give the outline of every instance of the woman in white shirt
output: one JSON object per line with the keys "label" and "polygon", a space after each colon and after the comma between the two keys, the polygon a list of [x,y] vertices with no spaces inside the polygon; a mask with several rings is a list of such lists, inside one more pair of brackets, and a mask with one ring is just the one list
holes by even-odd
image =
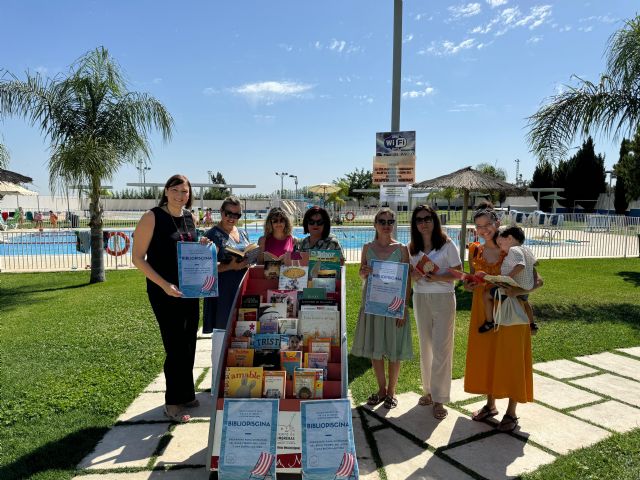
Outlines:
{"label": "woman in white shirt", "polygon": [[423,389],[423,395],[419,401],[420,406],[433,405],[433,414],[436,419],[443,420],[448,414],[443,405],[450,401],[450,397],[456,304],[454,285],[455,278],[448,269],[461,270],[460,255],[456,247],[443,231],[437,214],[430,206],[420,205],[414,209],[411,219],[411,239],[409,246],[413,284],[413,304],[420,345],[420,360]]}

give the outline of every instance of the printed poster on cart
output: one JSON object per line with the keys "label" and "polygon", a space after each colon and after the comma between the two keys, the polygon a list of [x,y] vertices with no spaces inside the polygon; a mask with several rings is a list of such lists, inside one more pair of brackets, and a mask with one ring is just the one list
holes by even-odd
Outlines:
{"label": "printed poster on cart", "polygon": [[376,260],[372,260],[371,266],[373,270],[367,280],[367,287],[365,301],[365,313],[394,318],[404,318],[406,305],[406,298],[409,269],[409,265],[405,263],[392,262]]}
{"label": "printed poster on cart", "polygon": [[279,399],[225,399],[223,410],[223,423],[218,470],[220,480],[246,480],[252,475],[259,474],[258,479],[270,474],[272,479],[276,480],[276,439],[278,427],[278,417]]}
{"label": "printed poster on cart", "polygon": [[333,480],[339,473],[341,478],[359,478],[355,446],[351,421],[351,407],[348,399],[336,399],[331,400],[305,401],[301,402],[302,433],[302,463],[303,479],[308,480]]}
{"label": "printed poster on cart", "polygon": [[182,292],[184,298],[218,297],[218,290],[217,252],[214,244],[204,245],[197,242],[177,242],[177,247],[179,282],[179,288]]}

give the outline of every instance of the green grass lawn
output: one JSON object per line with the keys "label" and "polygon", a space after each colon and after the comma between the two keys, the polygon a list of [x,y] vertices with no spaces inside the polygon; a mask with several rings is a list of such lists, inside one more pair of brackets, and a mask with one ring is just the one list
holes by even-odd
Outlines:
{"label": "green grass lawn", "polygon": [[[87,285],[88,272],[27,274],[1,274],[0,279],[0,479],[68,479],[73,477],[75,465],[93,448],[116,418],[161,370],[163,355],[160,336],[146,297],[143,276],[137,271],[110,271],[105,284]],[[530,298],[542,328],[533,345],[535,362],[640,345],[640,259],[586,259],[541,261],[540,271],[547,284]],[[579,465],[584,474],[575,478],[637,478],[621,474],[609,475],[616,470],[609,463],[622,464],[623,453],[609,458],[598,454],[598,446],[574,453],[545,468],[549,476],[534,476],[530,478],[573,478],[562,473]],[[459,291],[454,368],[454,377],[463,376],[465,347],[469,317],[470,295]],[[363,401],[376,387],[368,360],[350,357],[350,383],[355,401]],[[623,470],[628,474],[640,469],[639,432],[616,436],[602,443],[606,452],[636,453]],[[355,264],[347,267],[347,306],[348,334],[353,335],[360,303],[360,282]],[[398,391],[420,391],[418,361],[403,362]],[[413,347],[417,354],[417,338]]]}

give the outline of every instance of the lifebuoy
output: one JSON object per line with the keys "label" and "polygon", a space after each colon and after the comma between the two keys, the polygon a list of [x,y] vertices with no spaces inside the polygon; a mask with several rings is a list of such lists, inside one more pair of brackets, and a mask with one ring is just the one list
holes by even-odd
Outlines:
{"label": "lifebuoy", "polygon": [[345,215],[345,220],[350,222],[354,220],[356,216],[354,212],[352,211],[347,211]]}
{"label": "lifebuoy", "polygon": [[[108,235],[105,246],[105,249],[108,254],[116,257],[124,255],[129,251],[130,245],[130,238],[123,232],[110,232]],[[118,237],[123,239],[124,243],[124,248],[117,248],[115,242],[119,241]],[[109,245],[110,240],[115,237],[117,238],[114,241],[114,250]]]}

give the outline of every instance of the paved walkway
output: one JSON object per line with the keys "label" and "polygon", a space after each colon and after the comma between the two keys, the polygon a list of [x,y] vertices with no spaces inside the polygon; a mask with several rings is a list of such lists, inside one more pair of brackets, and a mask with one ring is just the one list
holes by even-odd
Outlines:
{"label": "paved walkway", "polygon": [[[538,468],[573,450],[594,444],[615,432],[624,432],[640,426],[640,346],[565,360],[534,364],[534,377],[536,402],[519,406],[520,426],[513,434],[498,433],[490,423],[472,422],[468,414],[482,405],[482,398],[463,392],[463,379],[454,380],[448,418],[436,422],[431,413],[431,407],[417,406],[419,395],[412,393],[400,394],[398,408],[389,411],[381,407],[354,406],[352,413],[361,480],[378,480],[382,467],[388,480],[421,479],[459,480],[476,478],[497,479],[511,478]],[[157,480],[206,479],[210,476],[205,467],[209,417],[212,406],[210,394],[210,340],[203,336],[198,342],[194,374],[201,406],[193,412],[194,420],[184,425],[169,424],[163,416],[164,378],[161,373],[118,419],[118,423],[106,434],[94,451],[79,463],[77,480]],[[497,401],[501,413],[505,411],[507,401]]]}

